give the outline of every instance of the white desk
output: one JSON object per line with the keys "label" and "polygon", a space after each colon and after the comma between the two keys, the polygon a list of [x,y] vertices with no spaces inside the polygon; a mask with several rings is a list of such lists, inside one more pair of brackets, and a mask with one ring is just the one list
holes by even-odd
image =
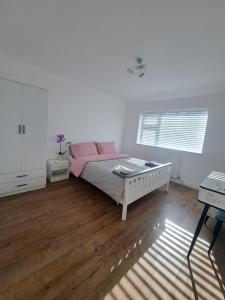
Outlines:
{"label": "white desk", "polygon": [[201,184],[199,189],[198,200],[206,205],[205,206],[204,208],[196,229],[190,248],[187,257],[189,257],[194,246],[201,229],[206,217],[210,206],[225,211],[225,174],[220,172],[214,171],[208,175],[208,176]]}

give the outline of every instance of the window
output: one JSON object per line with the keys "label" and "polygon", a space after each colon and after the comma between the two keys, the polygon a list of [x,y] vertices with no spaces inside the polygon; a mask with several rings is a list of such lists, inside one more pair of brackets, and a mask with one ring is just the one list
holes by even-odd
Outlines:
{"label": "window", "polygon": [[145,113],[140,116],[137,140],[138,144],[153,146],[177,150],[187,151],[197,153],[202,153],[203,146],[208,116],[208,109],[193,109],[191,110],[183,110],[169,111],[159,112]]}

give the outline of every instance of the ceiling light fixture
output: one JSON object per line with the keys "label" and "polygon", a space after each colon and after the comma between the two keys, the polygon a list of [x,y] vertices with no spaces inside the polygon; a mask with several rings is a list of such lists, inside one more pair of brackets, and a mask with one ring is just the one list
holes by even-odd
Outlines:
{"label": "ceiling light fixture", "polygon": [[138,57],[136,59],[136,65],[132,66],[133,67],[128,67],[127,72],[129,74],[135,75],[139,78],[141,78],[145,75],[146,69],[146,64],[144,64],[143,59],[144,58]]}

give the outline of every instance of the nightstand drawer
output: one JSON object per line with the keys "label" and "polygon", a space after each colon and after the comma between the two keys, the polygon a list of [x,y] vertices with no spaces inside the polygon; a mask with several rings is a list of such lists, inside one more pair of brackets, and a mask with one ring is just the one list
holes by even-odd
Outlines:
{"label": "nightstand drawer", "polygon": [[41,169],[37,170],[29,171],[24,171],[12,173],[0,174],[0,184],[4,183],[15,182],[26,180],[35,179],[33,178],[45,177],[46,175],[46,169]]}
{"label": "nightstand drawer", "polygon": [[61,171],[59,170],[65,170],[69,168],[69,163],[68,166],[62,165],[58,165],[50,166],[51,170],[57,171],[57,170]]}

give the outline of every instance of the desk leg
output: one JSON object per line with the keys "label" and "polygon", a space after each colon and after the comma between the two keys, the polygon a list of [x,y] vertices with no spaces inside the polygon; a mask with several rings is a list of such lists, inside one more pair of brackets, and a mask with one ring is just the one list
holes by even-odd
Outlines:
{"label": "desk leg", "polygon": [[203,210],[202,214],[199,220],[195,233],[193,238],[192,241],[187,257],[189,258],[190,255],[194,246],[198,236],[201,230],[203,224],[207,215],[207,213],[209,209],[209,205],[207,204],[205,204],[205,206]]}

